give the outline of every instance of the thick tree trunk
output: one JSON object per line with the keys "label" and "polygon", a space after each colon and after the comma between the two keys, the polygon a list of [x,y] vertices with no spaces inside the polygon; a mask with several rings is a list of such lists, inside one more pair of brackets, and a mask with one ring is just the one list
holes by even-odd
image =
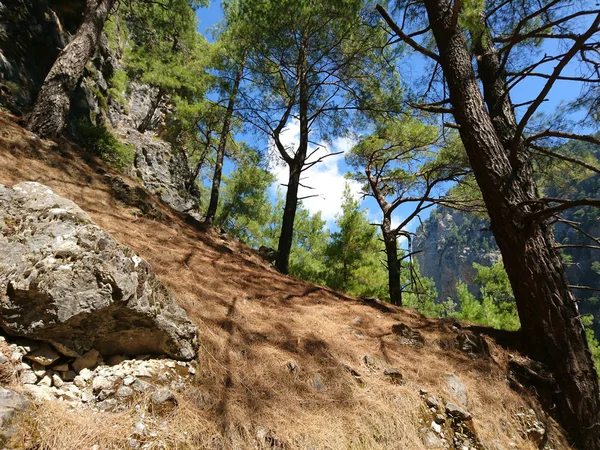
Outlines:
{"label": "thick tree trunk", "polygon": [[401,266],[398,257],[397,238],[391,229],[391,217],[384,217],[381,228],[386,251],[388,275],[388,281],[390,301],[393,305],[402,306],[402,295],[400,273]]}
{"label": "thick tree trunk", "polygon": [[243,73],[244,67],[243,61],[237,69],[225,116],[217,153],[216,163],[213,178],[210,200],[205,220],[205,224],[212,225],[217,210],[222,172],[223,164],[227,141],[230,130],[233,113],[237,94]]}
{"label": "thick tree trunk", "polygon": [[28,128],[42,137],[56,137],[64,130],[70,106],[70,96],[82,77],[86,64],[94,52],[105,22],[115,0],[88,0],[83,22],[68,45],[62,50],[47,76],[40,91],[29,120]]}
{"label": "thick tree trunk", "polygon": [[302,165],[290,165],[290,171],[283,217],[281,232],[279,240],[277,257],[275,267],[282,273],[287,274],[289,270],[289,261],[293,240],[293,231],[298,199],[298,192]]}
{"label": "thick tree trunk", "polygon": [[557,406],[555,410],[562,425],[579,449],[600,450],[600,400],[597,377],[588,347],[575,299],[569,289],[561,259],[555,248],[553,234],[548,223],[531,221],[531,214],[541,207],[531,203],[537,196],[529,157],[518,142],[499,131],[504,127],[510,132],[510,118],[500,113],[507,105],[492,98],[493,83],[486,87],[486,96],[490,103],[490,113],[484,103],[461,29],[451,24],[452,11],[448,0],[424,0],[439,52],[456,120],[460,127],[460,134],[488,210],[493,230],[514,292],[521,321],[524,342],[529,345],[532,354],[546,362],[554,373],[560,390],[557,394]]}

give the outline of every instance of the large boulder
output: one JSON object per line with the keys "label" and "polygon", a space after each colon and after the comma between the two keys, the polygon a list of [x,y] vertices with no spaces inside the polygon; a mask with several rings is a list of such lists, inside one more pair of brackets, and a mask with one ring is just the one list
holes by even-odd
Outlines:
{"label": "large boulder", "polygon": [[119,244],[107,233],[94,224],[87,214],[71,201],[57,195],[44,185],[32,182],[22,182],[10,189],[0,184],[0,248],[4,249],[0,263],[0,325],[7,334],[46,341],[68,357],[80,356],[91,349],[96,349],[105,357],[113,355],[166,354],[176,359],[188,360],[194,357],[197,344],[197,330],[175,299],[155,276],[149,264],[136,255],[128,248]]}

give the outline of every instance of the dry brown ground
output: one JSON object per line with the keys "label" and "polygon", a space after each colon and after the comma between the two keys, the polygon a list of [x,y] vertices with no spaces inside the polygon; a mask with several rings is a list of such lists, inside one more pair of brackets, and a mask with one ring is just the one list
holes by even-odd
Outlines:
{"label": "dry brown ground", "polygon": [[[0,114],[0,184],[11,186],[21,181],[39,181],[85,209],[97,224],[151,263],[158,275],[175,294],[199,329],[201,340],[195,386],[180,395],[180,408],[167,418],[168,426],[156,437],[170,448],[257,448],[256,429],[268,430],[269,442],[284,441],[288,448],[339,449],[424,449],[419,433],[425,405],[417,392],[421,387],[436,395],[451,399],[443,384],[444,373],[456,373],[468,388],[476,432],[484,441],[500,443],[504,448],[535,449],[531,443],[521,438],[513,425],[515,412],[536,402],[518,395],[506,385],[507,350],[492,344],[492,360],[472,359],[446,343],[455,341],[450,322],[427,319],[411,311],[397,308],[376,308],[350,297],[279,274],[242,244],[223,240],[212,230],[203,232],[191,226],[166,207],[156,203],[164,218],[156,221],[114,199],[102,171],[113,172],[99,161],[81,158],[78,148],[64,140],[59,142],[41,141],[18,126],[10,115]],[[20,436],[42,448],[85,449],[96,443],[102,448],[125,448],[136,419],[134,410],[117,414],[83,415],[58,404],[44,404],[22,425],[28,427]],[[427,343],[420,349],[400,345],[390,330],[399,320],[422,332]],[[393,385],[382,375],[385,367],[396,367],[405,375],[405,385]],[[343,365],[348,364],[362,375],[365,385],[361,388]],[[379,368],[371,371],[361,360],[366,353],[377,359]],[[312,384],[318,375],[326,389],[317,393]],[[296,374],[289,371],[288,362],[297,364]]]}

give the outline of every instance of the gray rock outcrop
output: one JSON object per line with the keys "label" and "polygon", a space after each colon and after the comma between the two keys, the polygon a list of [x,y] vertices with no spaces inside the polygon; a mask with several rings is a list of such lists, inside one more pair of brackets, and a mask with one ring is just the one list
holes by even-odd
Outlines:
{"label": "gray rock outcrop", "polygon": [[456,285],[459,281],[466,283],[471,293],[477,296],[479,288],[473,280],[477,272],[473,267],[473,262],[485,266],[491,266],[501,259],[500,253],[496,246],[491,232],[485,232],[479,231],[487,225],[483,220],[471,217],[458,211],[453,211],[443,208],[438,208],[425,222],[423,227],[420,227],[414,241],[413,248],[421,252],[415,256],[419,263],[420,271],[423,276],[432,278],[435,283],[438,294],[438,301],[445,301],[449,296],[457,302]]}
{"label": "gray rock outcrop", "polygon": [[157,196],[170,207],[180,212],[194,213],[199,209],[199,197],[191,194],[186,185],[190,175],[190,171],[186,157],[180,152],[174,151],[168,142],[158,139],[149,134],[141,133],[132,129],[122,129],[122,134],[118,137],[122,142],[131,145],[135,148],[134,170],[135,174],[142,182],[143,186]]}
{"label": "gray rock outcrop", "polygon": [[13,429],[11,424],[16,415],[25,410],[29,407],[30,401],[23,395],[10,389],[5,388],[0,386],[0,444],[11,437],[13,433]]}
{"label": "gray rock outcrop", "polygon": [[97,349],[104,358],[113,355],[166,354],[176,359],[190,359],[194,357],[197,343],[197,330],[175,299],[155,276],[149,264],[136,255],[128,248],[119,244],[108,234],[95,225],[87,214],[72,202],[55,194],[48,188],[38,183],[24,182],[16,185],[11,189],[0,185],[0,247],[5,251],[0,263],[0,325],[8,335],[27,337],[49,343],[65,356],[78,357],[92,349]]}

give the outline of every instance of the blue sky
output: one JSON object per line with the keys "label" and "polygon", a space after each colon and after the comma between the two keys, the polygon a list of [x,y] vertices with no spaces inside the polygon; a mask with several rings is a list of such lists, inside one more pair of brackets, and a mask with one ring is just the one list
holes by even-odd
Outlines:
{"label": "blue sky", "polygon": [[[321,212],[329,227],[335,228],[335,215],[340,212],[340,202],[345,183],[344,174],[349,170],[342,155],[328,158],[322,163],[316,165],[308,173],[308,179],[304,182],[314,188],[313,190],[301,189],[300,196],[318,193],[319,197],[309,199],[304,201],[304,206],[312,213]],[[574,99],[579,93],[579,83],[564,81],[558,81],[554,86],[539,111],[551,114],[562,103]],[[223,18],[220,2],[213,0],[208,8],[198,9],[197,14],[199,21],[199,31],[212,40],[206,31]],[[529,101],[536,97],[545,80],[537,79],[530,79],[521,83],[512,91],[511,96],[514,104]],[[408,79],[421,76],[425,65],[425,58],[419,55],[411,56],[409,63],[403,63],[402,76]],[[318,156],[326,152],[346,151],[350,149],[353,143],[347,139],[339,137],[333,139],[332,145],[324,144]],[[379,209],[373,199],[368,198],[362,204],[369,212],[369,217],[372,222],[380,221],[380,214]],[[276,167],[273,171],[279,183],[287,183],[287,169],[283,167]],[[297,142],[298,129],[292,125],[285,134],[284,139],[289,143]],[[404,209],[399,208],[397,212],[396,223],[410,213],[411,207],[407,204]],[[252,134],[246,133],[235,138],[251,143],[256,139]],[[577,65],[571,65],[564,73],[572,75],[577,73]],[[357,183],[351,183],[351,189],[357,193],[360,188]],[[408,228],[413,232],[418,222],[414,221]],[[224,167],[226,172],[231,169],[231,164]],[[523,113],[526,108],[519,108],[518,113]],[[545,71],[551,70],[552,65],[548,65]],[[575,115],[574,120],[581,119]],[[276,189],[274,185],[272,192]],[[261,144],[266,145],[266,141]]]}

